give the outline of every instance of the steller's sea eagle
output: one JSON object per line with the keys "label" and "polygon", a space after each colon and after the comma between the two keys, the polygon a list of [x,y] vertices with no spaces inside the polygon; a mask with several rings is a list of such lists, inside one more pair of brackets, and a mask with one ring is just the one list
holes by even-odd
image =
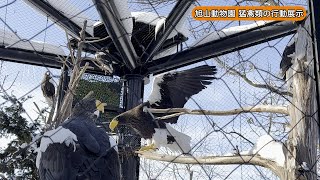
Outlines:
{"label": "steller's sea eagle", "polygon": [[148,99],[148,101],[141,104],[136,107],[117,116],[111,121],[109,127],[113,131],[118,124],[126,125],[132,127],[142,138],[147,139],[147,146],[140,149],[143,150],[156,149],[160,147],[166,147],[175,152],[189,153],[191,149],[190,145],[191,137],[176,130],[169,125],[169,123],[177,123],[178,117],[174,117],[169,119],[163,120],[155,121],[150,113],[147,112],[147,108],[156,108],[160,109],[175,108],[183,108],[190,97],[198,93],[212,83],[211,80],[215,79],[214,74],[215,76],[217,70],[215,66],[202,65],[194,68],[178,72],[169,72],[155,76],[151,94]]}
{"label": "steller's sea eagle", "polygon": [[46,100],[49,105],[50,106],[54,105],[53,104],[55,93],[55,87],[53,83],[49,81],[52,79],[52,78],[49,71],[48,70],[45,74],[43,79],[41,83],[41,88],[43,95],[44,96]]}
{"label": "steller's sea eagle", "polygon": [[[290,77],[287,76],[288,71],[291,67],[293,65],[293,61],[295,53],[295,35],[289,42],[285,48],[283,54],[282,53],[282,58],[280,63],[281,75],[282,79],[285,80]],[[288,74],[289,76],[291,75],[289,74]]]}
{"label": "steller's sea eagle", "polygon": [[55,130],[47,131],[42,138],[37,157],[37,167],[38,167],[41,180],[78,180],[82,179],[107,180],[120,180],[120,170],[117,149],[115,146],[115,141],[108,136],[105,131],[97,127],[93,121],[94,117],[95,117],[94,112],[102,107],[96,106],[96,100],[92,98],[85,98],[74,106],[71,116],[56,129]]}

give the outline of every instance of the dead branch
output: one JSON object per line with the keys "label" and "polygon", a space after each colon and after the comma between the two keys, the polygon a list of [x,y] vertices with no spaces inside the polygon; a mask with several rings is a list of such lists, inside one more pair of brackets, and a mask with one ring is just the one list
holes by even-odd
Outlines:
{"label": "dead branch", "polygon": [[95,58],[86,57],[86,58],[84,59],[89,60],[96,66],[100,69],[104,71],[106,73],[104,74],[109,74],[113,72],[113,71],[112,67],[109,66],[105,64],[100,60]]}
{"label": "dead branch", "polygon": [[50,124],[50,128],[54,127],[53,126],[57,127],[62,122],[71,114],[72,104],[75,93],[75,91],[80,80],[82,76],[88,67],[90,63],[86,63],[83,67],[79,67],[82,61],[83,60],[81,56],[84,42],[85,38],[85,33],[87,22],[88,21],[84,21],[84,24],[82,29],[80,33],[80,40],[78,43],[78,47],[77,51],[76,58],[74,56],[70,46],[69,47],[71,59],[72,59],[73,69],[68,86],[68,89],[62,101],[61,105],[53,123]]}
{"label": "dead branch", "polygon": [[236,115],[242,113],[251,113],[255,112],[268,113],[276,113],[288,115],[288,107],[284,106],[263,105],[259,105],[255,106],[251,106],[235,109],[222,111],[202,110],[192,110],[184,108],[180,108],[160,109],[148,109],[149,112],[157,114],[162,114],[175,113],[165,116],[156,118],[159,120],[162,120],[178,116],[187,114],[194,115],[212,115],[221,116]]}
{"label": "dead branch", "polygon": [[272,86],[273,85],[265,84],[259,84],[254,82],[247,77],[246,74],[241,73],[234,68],[227,65],[217,57],[218,58],[214,58],[217,63],[221,66],[225,68],[229,71],[230,74],[239,76],[240,77],[246,82],[252,86],[257,88],[261,88],[269,90],[274,93],[284,96],[288,96],[292,97],[292,93],[287,91],[282,91],[277,88]]}
{"label": "dead branch", "polygon": [[56,127],[68,117],[71,113],[73,98],[75,94],[75,90],[82,76],[88,67],[90,63],[86,63],[85,65],[77,75],[76,74],[74,80],[69,82],[69,87],[64,98],[63,97],[63,102],[61,106],[60,112],[55,121],[56,123],[55,125]]}
{"label": "dead branch", "polygon": [[41,119],[46,123],[47,122],[46,118],[43,114],[45,111],[45,109],[43,110],[40,109],[38,105],[34,102],[33,103],[35,106],[37,110],[38,111],[34,111],[39,115],[37,116],[42,118]]}
{"label": "dead branch", "polygon": [[[84,24],[80,32],[80,37],[78,40],[77,50],[72,50],[72,48],[67,33],[66,36],[68,40],[68,46],[70,53],[71,63],[70,68],[68,65],[66,61],[66,59],[64,59],[64,66],[68,66],[72,71],[71,76],[70,74],[70,79],[67,90],[64,97],[58,110],[55,118],[53,122],[49,121],[51,123],[49,127],[50,128],[55,127],[55,128],[69,116],[70,116],[72,108],[73,99],[75,94],[76,89],[80,81],[80,80],[85,72],[89,67],[89,63],[87,61],[84,66],[81,66],[82,62],[87,59],[86,57],[82,57],[82,52],[84,44],[87,43],[97,42],[108,39],[110,37],[106,37],[101,39],[90,41],[86,41],[85,33],[86,31],[87,21],[84,21]],[[110,72],[110,69],[101,61],[95,59],[91,59],[92,63],[93,61],[98,67],[106,72]]]}
{"label": "dead branch", "polygon": [[55,110],[56,104],[56,102],[55,104],[57,97],[56,99],[56,95],[53,99],[53,101],[50,112],[49,113],[48,119],[46,123],[47,127],[51,127],[49,126],[48,125],[52,123],[53,118]]}
{"label": "dead branch", "polygon": [[100,42],[111,38],[108,36],[106,36],[106,37],[95,40],[89,40],[91,41],[87,40],[83,42],[85,43],[95,43]]}
{"label": "dead branch", "polygon": [[46,123],[47,128],[51,128],[52,126],[52,124],[54,113],[57,107],[57,112],[60,112],[61,108],[61,106],[59,106],[58,99],[58,98],[61,94],[61,90],[63,90],[62,87],[63,82],[66,77],[64,75],[63,68],[64,70],[67,65],[67,59],[63,58],[62,61],[63,59],[63,65],[59,81],[59,83],[56,89],[57,89],[56,94],[54,97],[54,102],[50,112],[49,115],[48,119]]}
{"label": "dead branch", "polygon": [[67,43],[70,55],[72,62],[72,64],[75,64],[76,61],[74,57],[74,53],[71,46],[70,40],[69,40],[67,31],[65,31],[67,40],[68,42]]}
{"label": "dead branch", "polygon": [[136,152],[140,157],[152,160],[167,162],[186,164],[195,164],[216,165],[222,165],[243,164],[257,165],[259,166],[268,168],[273,171],[273,172],[279,176],[281,175],[281,171],[283,171],[283,168],[278,166],[276,163],[270,160],[265,159],[258,155],[244,155],[238,156],[240,155],[230,156],[209,156],[197,157],[181,155],[182,156],[175,156],[171,155],[159,154],[149,152],[145,152],[137,151]]}

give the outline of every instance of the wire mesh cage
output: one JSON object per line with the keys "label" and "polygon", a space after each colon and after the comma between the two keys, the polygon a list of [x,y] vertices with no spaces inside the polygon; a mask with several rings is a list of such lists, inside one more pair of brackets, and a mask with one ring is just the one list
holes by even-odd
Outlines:
{"label": "wire mesh cage", "polygon": [[[59,1],[47,0],[37,2],[33,0],[16,1],[5,0],[0,3],[0,90],[1,96],[0,117],[3,128],[0,135],[5,145],[1,148],[0,176],[4,178],[18,177],[28,179],[38,179],[37,169],[33,163],[41,150],[37,150],[39,135],[44,133],[45,125],[50,108],[41,93],[43,74],[48,71],[52,77],[51,81],[57,88],[61,82],[61,72],[70,67],[69,78],[74,81],[73,73],[88,68],[88,72],[83,75],[74,94],[74,105],[80,102],[91,91],[95,91],[95,98],[106,103],[105,113],[93,122],[106,134],[115,138],[119,152],[123,179],[292,179],[318,179],[318,118],[319,92],[316,44],[315,33],[314,14],[309,1],[303,0],[296,1],[284,0],[206,1],[144,0],[110,1],[94,0],[89,2],[69,0]],[[217,72],[214,79],[198,93],[190,97],[185,105],[180,108],[178,123],[167,123],[167,129],[172,128],[190,138],[191,151],[187,152],[173,151],[166,147],[159,147],[153,151],[138,151],[148,145],[149,141],[140,137],[138,130],[125,125],[119,125],[115,132],[111,132],[108,126],[111,120],[118,115],[150,99],[157,87],[154,83],[156,78],[163,73],[176,73],[203,65],[216,66]],[[192,8],[198,6],[286,6],[288,5],[301,6],[309,10],[305,20],[300,22],[252,21],[198,21],[191,17]],[[154,122],[163,121],[163,117],[169,116],[176,112],[165,113],[152,115]],[[80,177],[92,169],[90,165],[81,167]],[[64,83],[62,90],[67,93],[72,87]],[[24,137],[19,137],[19,131],[32,131]],[[182,92],[188,88],[177,86],[175,91]],[[88,105],[82,115],[92,113]],[[27,129],[20,129],[19,123],[24,125]],[[131,76],[137,76],[134,81],[130,81]],[[77,58],[84,59],[80,64]],[[79,65],[80,69],[71,69]],[[131,172],[132,177],[124,172]],[[14,115],[13,110],[20,112]]]}

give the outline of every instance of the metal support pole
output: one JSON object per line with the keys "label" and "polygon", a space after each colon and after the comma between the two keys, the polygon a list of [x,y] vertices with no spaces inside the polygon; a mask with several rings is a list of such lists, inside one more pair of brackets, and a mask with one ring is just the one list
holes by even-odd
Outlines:
{"label": "metal support pole", "polygon": [[[122,134],[120,142],[124,145],[119,149],[119,153],[121,164],[122,178],[125,180],[137,180],[139,177],[139,172],[140,158],[133,152],[140,147],[141,140],[139,135],[137,135],[133,129],[127,127],[122,129],[121,135]],[[143,76],[139,75],[131,74],[133,75],[126,75],[125,78],[125,106],[125,110],[129,110],[133,108],[142,103],[143,93],[144,87],[143,80]]]}

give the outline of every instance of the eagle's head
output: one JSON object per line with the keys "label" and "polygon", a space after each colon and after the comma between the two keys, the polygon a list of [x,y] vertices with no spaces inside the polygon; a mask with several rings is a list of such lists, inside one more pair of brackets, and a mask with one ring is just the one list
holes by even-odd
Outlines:
{"label": "eagle's head", "polygon": [[97,100],[93,98],[85,98],[81,100],[74,106],[73,111],[73,115],[79,115],[92,114],[96,114],[97,110],[99,112],[104,112],[104,106],[107,104],[100,102],[102,101]]}
{"label": "eagle's head", "polygon": [[45,74],[44,78],[47,82],[48,81],[52,78],[49,71],[48,70]]}
{"label": "eagle's head", "polygon": [[144,111],[145,107],[147,107],[151,104],[148,101],[143,103],[125,112],[120,114],[114,118],[112,120],[109,125],[109,127],[111,130],[112,132],[118,125],[119,124],[124,124],[133,127],[138,123],[135,122],[140,121],[140,119],[144,117],[145,112]]}
{"label": "eagle's head", "polygon": [[114,130],[118,125],[119,124],[125,124],[126,120],[126,118],[122,115],[124,114],[121,114],[113,118],[109,125],[110,130],[113,131],[114,131]]}

